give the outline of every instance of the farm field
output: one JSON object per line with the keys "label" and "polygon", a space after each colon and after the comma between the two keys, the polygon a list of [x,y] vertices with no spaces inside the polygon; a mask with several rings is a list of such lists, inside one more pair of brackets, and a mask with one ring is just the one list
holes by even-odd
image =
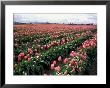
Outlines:
{"label": "farm field", "polygon": [[38,24],[16,24],[18,25],[14,25],[14,34],[13,32],[14,39],[14,53],[13,58],[14,64],[13,62],[14,70],[14,75],[90,75],[89,71],[90,72],[92,68],[92,67],[97,60],[97,27],[96,25],[88,24],[89,25],[83,24]]}

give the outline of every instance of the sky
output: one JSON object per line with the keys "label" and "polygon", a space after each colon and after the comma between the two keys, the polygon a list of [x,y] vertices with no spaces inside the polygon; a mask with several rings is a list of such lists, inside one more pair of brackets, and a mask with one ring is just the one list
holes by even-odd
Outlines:
{"label": "sky", "polygon": [[14,14],[14,22],[28,23],[33,22],[38,22],[43,23],[47,22],[52,23],[65,23],[66,24],[71,23],[75,24],[73,23],[78,24],[86,24],[90,23],[97,24],[97,14],[93,13],[83,14],[84,13],[75,14],[77,13],[73,14],[38,14],[32,13],[34,14],[29,14],[25,13],[27,14],[20,14],[22,13],[16,14],[18,13]]}

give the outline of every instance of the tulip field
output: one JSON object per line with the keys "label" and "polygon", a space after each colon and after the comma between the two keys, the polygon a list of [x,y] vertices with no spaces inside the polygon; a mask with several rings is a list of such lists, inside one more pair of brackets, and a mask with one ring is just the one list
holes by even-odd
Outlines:
{"label": "tulip field", "polygon": [[13,54],[14,52],[13,59],[13,74],[16,75],[90,75],[90,72],[94,63],[97,61],[97,27],[96,25],[88,24],[16,24],[18,25],[14,25],[14,34],[13,32],[14,40],[14,49]]}

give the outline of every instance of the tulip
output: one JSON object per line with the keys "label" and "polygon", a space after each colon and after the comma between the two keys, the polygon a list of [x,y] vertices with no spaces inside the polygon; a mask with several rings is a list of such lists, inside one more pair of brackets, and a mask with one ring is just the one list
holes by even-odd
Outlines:
{"label": "tulip", "polygon": [[59,56],[58,59],[58,61],[61,61],[61,56]]}
{"label": "tulip", "polygon": [[81,60],[79,62],[82,66],[82,60]]}
{"label": "tulip", "polygon": [[66,57],[63,62],[65,65],[68,61],[68,59]]}
{"label": "tulip", "polygon": [[31,54],[34,52],[29,48],[28,49],[28,53]]}
{"label": "tulip", "polygon": [[44,45],[43,48],[46,49],[47,47],[47,45]]}
{"label": "tulip", "polygon": [[47,45],[47,49],[48,49],[52,46],[50,45],[51,44]]}
{"label": "tulip", "polygon": [[73,58],[70,62],[72,66],[75,62],[75,61]]}
{"label": "tulip", "polygon": [[77,66],[78,64],[77,60],[76,62],[73,63]]}
{"label": "tulip", "polygon": [[25,61],[28,57],[26,56],[24,56]]}
{"label": "tulip", "polygon": [[53,61],[54,66],[56,63],[56,61]]}
{"label": "tulip", "polygon": [[31,51],[30,47],[29,49],[28,47],[28,53],[32,52]]}
{"label": "tulip", "polygon": [[31,55],[27,54],[27,57],[30,58],[30,56]]}
{"label": "tulip", "polygon": [[31,50],[30,54],[34,53],[32,52]]}
{"label": "tulip", "polygon": [[18,56],[19,58],[24,57],[25,54],[24,53],[20,53]]}
{"label": "tulip", "polygon": [[51,70],[55,69],[54,68],[54,64],[51,64]]}
{"label": "tulip", "polygon": [[72,72],[75,72],[75,68],[74,69],[73,67]]}
{"label": "tulip", "polygon": [[56,66],[58,67],[55,67],[55,71],[61,72],[59,71],[61,70],[60,66]]}
{"label": "tulip", "polygon": [[24,57],[25,54],[24,53],[20,53],[21,57]]}
{"label": "tulip", "polygon": [[65,39],[63,37],[61,41],[63,43],[65,43]]}
{"label": "tulip", "polygon": [[32,60],[30,59],[32,58],[28,58],[28,61]]}
{"label": "tulip", "polygon": [[17,56],[21,58],[21,54],[20,54]]}
{"label": "tulip", "polygon": [[81,58],[85,61],[87,57],[88,56],[84,56]]}
{"label": "tulip", "polygon": [[82,57],[83,60],[86,60],[87,56],[86,51]]}
{"label": "tulip", "polygon": [[54,44],[54,42],[51,42],[51,46],[55,45]]}
{"label": "tulip", "polygon": [[18,62],[20,62],[21,58],[19,56],[18,58]]}
{"label": "tulip", "polygon": [[70,53],[71,58],[72,57],[77,56],[77,53],[73,51]]}

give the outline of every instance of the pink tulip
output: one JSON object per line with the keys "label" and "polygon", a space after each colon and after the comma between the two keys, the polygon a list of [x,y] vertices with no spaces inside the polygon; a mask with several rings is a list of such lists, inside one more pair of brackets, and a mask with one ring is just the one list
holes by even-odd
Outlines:
{"label": "pink tulip", "polygon": [[73,51],[70,53],[71,58],[72,57],[77,56],[77,53]]}
{"label": "pink tulip", "polygon": [[56,63],[56,61],[53,61],[54,66]]}
{"label": "pink tulip", "polygon": [[24,57],[25,54],[24,53],[20,53],[21,57]]}
{"label": "pink tulip", "polygon": [[25,61],[28,57],[26,56],[24,56]]}
{"label": "pink tulip", "polygon": [[18,58],[18,62],[20,62],[21,58],[19,56]]}
{"label": "pink tulip", "polygon": [[73,58],[70,62],[72,66],[75,62],[75,61]]}
{"label": "pink tulip", "polygon": [[30,47],[29,49],[28,47],[28,53],[32,52],[31,51]]}
{"label": "pink tulip", "polygon": [[34,52],[29,48],[28,49],[28,53],[31,54]]}
{"label": "pink tulip", "polygon": [[21,58],[21,54],[20,54],[17,56]]}
{"label": "pink tulip", "polygon": [[82,57],[83,60],[86,60],[87,56],[87,54],[85,52],[84,55]]}
{"label": "pink tulip", "polygon": [[82,60],[81,60],[79,62],[82,66]]}
{"label": "pink tulip", "polygon": [[73,63],[77,66],[78,64],[77,60],[76,62]]}
{"label": "pink tulip", "polygon": [[29,62],[31,58],[28,58],[28,60]]}
{"label": "pink tulip", "polygon": [[55,45],[54,44],[54,42],[51,42],[51,46]]}
{"label": "pink tulip", "polygon": [[52,45],[47,45],[47,49],[49,49],[51,46]]}
{"label": "pink tulip", "polygon": [[54,68],[54,64],[51,64],[51,70],[55,69]]}
{"label": "pink tulip", "polygon": [[47,45],[44,45],[43,48],[46,49],[47,47]]}
{"label": "pink tulip", "polygon": [[81,58],[85,61],[87,57],[85,56],[84,56]]}
{"label": "pink tulip", "polygon": [[63,37],[61,41],[63,43],[65,43],[65,39]]}
{"label": "pink tulip", "polygon": [[32,52],[31,50],[30,54],[34,53]]}
{"label": "pink tulip", "polygon": [[28,53],[27,57],[30,58],[30,55]]}
{"label": "pink tulip", "polygon": [[55,67],[55,71],[61,72],[59,71],[61,70],[60,66],[56,66],[58,67]]}
{"label": "pink tulip", "polygon": [[65,65],[68,61],[68,59],[66,57],[63,62]]}
{"label": "pink tulip", "polygon": [[75,72],[75,68],[74,69],[73,67],[72,72]]}
{"label": "pink tulip", "polygon": [[58,58],[58,61],[61,61],[62,60],[60,55]]}

